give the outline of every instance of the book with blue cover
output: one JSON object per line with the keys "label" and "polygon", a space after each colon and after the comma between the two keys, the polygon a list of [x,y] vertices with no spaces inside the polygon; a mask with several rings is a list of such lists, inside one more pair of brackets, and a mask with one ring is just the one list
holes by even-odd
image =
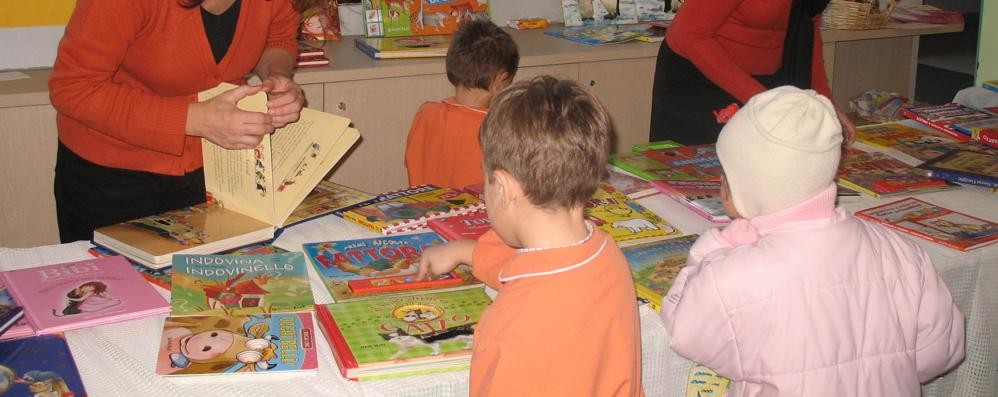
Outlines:
{"label": "book with blue cover", "polygon": [[77,367],[64,336],[60,334],[54,334],[0,342],[0,395],[9,396],[38,396],[79,397],[87,395]]}

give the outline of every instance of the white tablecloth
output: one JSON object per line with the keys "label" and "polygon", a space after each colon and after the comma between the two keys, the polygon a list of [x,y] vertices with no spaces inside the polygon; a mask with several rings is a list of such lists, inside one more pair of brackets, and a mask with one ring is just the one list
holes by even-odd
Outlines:
{"label": "white tablecloth", "polygon": [[[281,379],[270,377],[228,379],[223,376],[203,378],[194,383],[160,378],[153,373],[164,316],[150,318],[66,332],[66,336],[89,394],[95,396],[318,396],[459,396],[467,394],[468,376],[466,371],[358,383],[342,379],[324,338],[318,340],[320,362],[318,374]],[[926,249],[967,319],[966,360],[955,370],[923,387],[925,396],[992,397],[998,395],[998,286],[998,244],[966,253],[961,253],[927,241],[912,237],[920,246]],[[683,396],[691,363],[674,353],[668,347],[669,338],[658,316],[646,308],[641,308],[641,324],[643,355],[643,382],[647,396]],[[299,251],[302,243],[366,237],[374,237],[374,233],[333,216],[296,226],[284,232],[274,244]],[[88,258],[86,241],[68,244],[22,249],[0,249],[0,271]],[[990,220],[998,220],[998,195],[974,189],[961,190],[920,195],[921,199]],[[711,224],[661,194],[638,200],[687,233],[700,233]],[[310,268],[313,291],[319,304],[331,302],[331,298],[319,281],[315,271]],[[887,201],[865,198],[843,204],[851,210],[870,207]]]}

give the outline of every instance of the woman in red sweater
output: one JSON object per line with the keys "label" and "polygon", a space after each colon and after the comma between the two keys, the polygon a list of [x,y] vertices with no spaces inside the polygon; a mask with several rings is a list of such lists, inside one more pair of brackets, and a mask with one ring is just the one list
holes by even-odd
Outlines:
{"label": "woman in red sweater", "polygon": [[[59,144],[54,187],[61,241],[66,242],[91,238],[95,228],[203,202],[205,196],[201,149],[201,137],[231,150],[255,147],[266,133],[298,119],[304,99],[301,88],[290,78],[297,52],[296,41],[300,17],[289,0],[79,0],[61,41],[49,85],[51,101],[57,112]],[[258,86],[241,86],[206,102],[197,102],[197,93],[223,82],[245,84],[248,74],[254,73],[264,82]],[[263,90],[268,94],[268,113],[239,111],[235,105],[239,99]]]}
{"label": "woman in red sweater", "polygon": [[[686,0],[669,27],[658,55],[653,92],[650,140],[670,139],[686,144],[713,143],[733,109],[726,111],[733,104],[740,106],[753,96],[770,88],[788,84],[803,88],[811,88],[831,99],[831,94],[824,70],[821,50],[820,17],[829,0]],[[849,142],[855,130],[846,116],[839,110],[839,118]]]}

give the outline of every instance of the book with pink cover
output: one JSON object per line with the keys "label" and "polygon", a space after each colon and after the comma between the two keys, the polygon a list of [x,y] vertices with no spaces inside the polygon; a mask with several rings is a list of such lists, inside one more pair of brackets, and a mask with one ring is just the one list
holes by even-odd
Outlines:
{"label": "book with pink cover", "polygon": [[659,180],[650,182],[654,187],[702,217],[716,223],[724,223],[732,221],[725,211],[721,197],[721,183],[716,181],[673,181]]}
{"label": "book with pink cover", "polygon": [[111,256],[4,272],[0,274],[11,293],[24,308],[25,315],[37,334],[41,335],[139,318],[169,312],[170,305],[122,256]]}

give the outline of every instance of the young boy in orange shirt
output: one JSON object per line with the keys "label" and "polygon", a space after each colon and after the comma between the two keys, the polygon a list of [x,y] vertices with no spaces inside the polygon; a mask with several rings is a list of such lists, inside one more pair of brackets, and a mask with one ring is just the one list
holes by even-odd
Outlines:
{"label": "young boy in orange shirt", "polygon": [[422,105],[413,120],[407,141],[405,160],[410,186],[425,184],[459,188],[483,182],[481,166],[482,154],[478,139],[479,128],[488,110],[490,101],[496,93],[510,84],[517,70],[519,59],[517,47],[510,35],[488,20],[473,20],[462,24],[454,36],[447,53],[446,66],[448,79],[455,88],[455,95],[440,102],[427,102]]}
{"label": "young boy in orange shirt", "polygon": [[459,240],[428,249],[421,258],[418,278],[448,272],[461,263],[471,264],[474,275],[499,292],[494,302],[483,314],[475,330],[470,380],[471,396],[641,396],[641,353],[636,296],[626,260],[611,238],[583,218],[583,209],[605,172],[612,129],[606,110],[592,95],[574,83],[544,76],[515,84],[497,95],[479,133],[484,156],[486,206],[493,228],[478,240]]}

